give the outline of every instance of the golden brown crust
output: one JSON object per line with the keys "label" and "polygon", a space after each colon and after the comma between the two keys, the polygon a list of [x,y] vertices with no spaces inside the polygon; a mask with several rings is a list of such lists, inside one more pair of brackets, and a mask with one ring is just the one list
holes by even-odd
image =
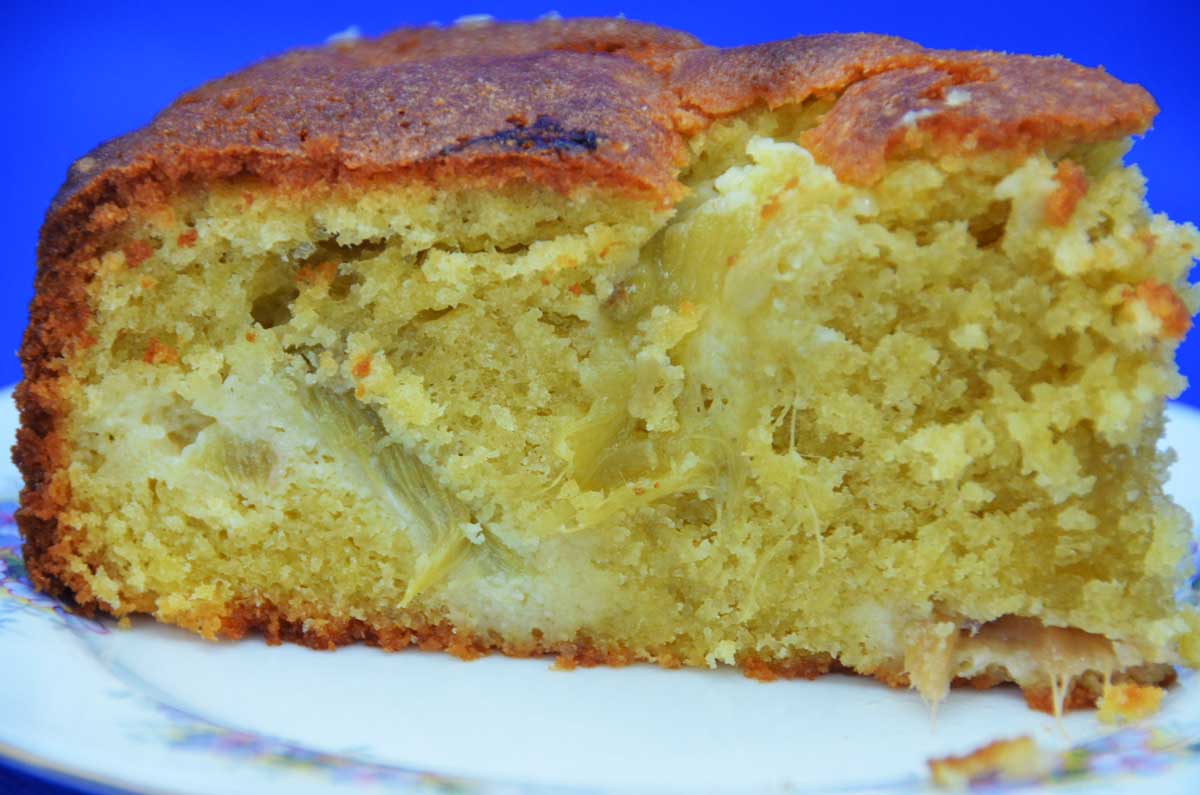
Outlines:
{"label": "golden brown crust", "polygon": [[[483,635],[462,631],[449,622],[402,624],[375,624],[357,619],[315,618],[313,610],[299,609],[302,619],[291,619],[275,605],[242,603],[215,625],[216,635],[236,640],[259,631],[270,645],[289,642],[321,650],[332,650],[338,647],[361,642],[393,652],[414,648],[429,651],[443,651],[468,661],[496,652],[514,657],[554,656],[556,670],[571,670],[577,667],[623,666],[646,661],[668,668],[679,668],[680,660],[670,649],[653,650],[649,655],[639,655],[619,645],[599,643],[583,635],[569,642],[546,642],[539,632],[521,643],[492,634]],[[861,673],[848,667],[826,652],[796,653],[782,660],[749,655],[738,656],[737,665],[745,676],[764,682],[786,679],[814,680],[830,673],[866,674],[893,688],[909,688],[908,677],[885,668]],[[1074,679],[1064,693],[1063,709],[1069,710],[1093,707],[1102,694],[1102,681],[1097,674]],[[1169,666],[1158,665],[1132,669],[1118,677],[1142,684],[1169,686],[1175,682],[1175,670]],[[955,678],[954,688],[988,689],[1011,683],[1002,673],[995,671],[970,678]],[[1054,706],[1049,686],[1025,689],[1023,693],[1029,708],[1053,714]]]}
{"label": "golden brown crust", "polygon": [[[89,227],[92,234],[120,222],[131,203],[160,201],[180,185],[248,175],[290,185],[381,177],[472,178],[494,183],[523,178],[564,190],[590,184],[671,199],[681,190],[674,178],[682,155],[682,136],[713,120],[758,105],[773,107],[817,97],[840,97],[809,142],[842,176],[867,181],[878,177],[882,162],[905,142],[915,147],[926,138],[946,148],[1027,150],[1055,142],[1080,142],[1144,132],[1157,109],[1145,90],[1061,59],[927,50],[903,39],[865,34],[808,36],[729,50],[706,48],[687,34],[623,20],[582,20],[402,29],[382,37],[286,53],[185,94],[143,129],[103,145],[73,166],[48,218],[47,226]],[[946,103],[946,92],[954,86],[971,94],[963,104]]]}
{"label": "golden brown crust", "polygon": [[688,33],[622,19],[579,18],[575,19],[544,20],[536,24],[489,23],[458,25],[449,28],[427,27],[399,29],[374,40],[363,40],[344,47],[364,63],[388,64],[399,60],[417,61],[478,55],[505,56],[551,51],[620,55],[664,72],[669,71],[672,57],[678,52],[703,47],[701,42]]}
{"label": "golden brown crust", "polygon": [[972,154],[1004,150],[1021,156],[1042,148],[1058,150],[1074,145],[1114,139],[1146,130],[1158,108],[1143,88],[1120,82],[1100,70],[1084,68],[1063,59],[981,53],[930,52],[924,62],[880,73],[850,85],[805,141],[819,161],[828,162],[843,180],[868,184],[882,177],[888,159],[917,151]]}
{"label": "golden brown crust", "polygon": [[[69,566],[80,559],[84,532],[58,523],[70,500],[65,440],[72,350],[91,344],[87,290],[97,254],[125,243],[121,232],[131,217],[182,192],[221,180],[252,178],[287,189],[400,180],[497,186],[518,180],[565,192],[593,187],[666,205],[679,197],[686,138],[716,119],[757,106],[775,107],[822,97],[834,104],[804,142],[844,179],[867,183],[882,176],[888,158],[923,149],[938,152],[1009,150],[1017,153],[1127,135],[1146,129],[1156,108],[1144,90],[1058,59],[931,51],[901,39],[860,34],[817,36],[727,50],[708,49],[686,34],[619,20],[553,20],[528,24],[406,29],[375,39],[291,52],[187,93],[143,129],[103,145],[74,164],[43,225],[35,297],[21,354],[26,376],[16,395],[23,421],[13,455],[26,480],[18,516],[30,574],[39,589],[73,600],[84,611],[108,610]],[[270,638],[327,644],[364,640],[387,646],[415,641],[451,648],[455,642],[432,630],[385,637],[384,630],[350,624],[320,637],[256,607],[224,629],[229,634],[262,628]],[[810,677],[832,669],[836,662],[824,657],[779,664],[740,661],[748,671]],[[584,645],[580,659],[608,663],[627,658],[617,651],[589,652]]]}
{"label": "golden brown crust", "polygon": [[816,97],[833,97],[848,86],[869,76],[890,70],[925,63],[929,53],[919,45],[900,38],[869,34],[824,34],[727,49],[705,48],[681,52],[676,57],[669,79],[683,106],[708,117],[729,116],[759,104],[774,108]]}
{"label": "golden brown crust", "polygon": [[85,579],[70,572],[68,562],[78,557],[75,548],[83,536],[77,531],[61,526],[58,518],[71,499],[65,472],[68,458],[64,426],[70,409],[65,393],[71,380],[65,369],[71,346],[87,345],[91,338],[86,330],[90,312],[86,300],[85,289],[90,277],[82,269],[72,268],[67,260],[43,260],[39,265],[29,323],[21,352],[25,377],[14,393],[22,417],[12,456],[25,481],[15,518],[24,539],[24,560],[34,585],[44,592],[82,604],[92,603]]}

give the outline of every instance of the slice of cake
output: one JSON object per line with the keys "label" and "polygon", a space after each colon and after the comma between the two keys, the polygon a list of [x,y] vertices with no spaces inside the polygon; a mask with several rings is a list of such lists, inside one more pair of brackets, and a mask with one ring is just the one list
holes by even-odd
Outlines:
{"label": "slice of cake", "polygon": [[558,654],[567,663],[731,664],[762,678],[852,670],[941,699],[952,682],[1018,683],[1038,707],[1091,703],[1107,680],[1164,683],[1177,663],[1200,663],[1200,616],[1175,598],[1186,577],[1191,520],[1164,495],[1163,402],[1185,385],[1171,358],[1199,301],[1187,280],[1200,235],[1145,210],[1141,175],[1121,159],[1157,110],[1145,90],[1061,59],[927,50],[904,40],[872,35],[811,36],[733,50],[706,48],[685,34],[622,21],[578,20],[415,29],[283,55],[186,94],[148,125],[76,161],[44,227],[19,399],[23,421],[15,456],[26,478],[19,519],[35,584],[88,612],[145,613],[212,638],[262,634],[325,649],[354,641],[477,653]]}

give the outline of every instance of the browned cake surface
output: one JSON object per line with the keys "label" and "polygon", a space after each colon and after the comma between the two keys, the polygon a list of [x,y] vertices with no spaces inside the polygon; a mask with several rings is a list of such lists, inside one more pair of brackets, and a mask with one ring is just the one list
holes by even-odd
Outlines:
{"label": "browned cake surface", "polygon": [[[41,259],[67,254],[79,235],[118,226],[130,202],[155,203],[188,181],[202,182],[245,174],[298,187],[337,180],[406,176],[470,178],[487,184],[526,179],[564,189],[587,183],[674,198],[681,189],[675,178],[686,136],[717,118],[761,104],[774,107],[815,97],[838,97],[834,109],[811,134],[814,150],[843,177],[868,182],[879,176],[884,158],[923,144],[972,152],[997,149],[1028,150],[1109,139],[1144,131],[1158,109],[1144,89],[1059,58],[929,50],[902,39],[868,34],[818,35],[731,49],[706,48],[685,34],[640,23],[587,19],[470,27],[402,29],[381,38],[287,53],[186,93],[146,127],[105,144],[74,164],[47,220]],[[944,102],[946,92],[955,86],[971,90],[972,102],[959,106]]]}
{"label": "browned cake surface", "polygon": [[[244,175],[297,191],[320,191],[335,183],[414,179],[492,186],[531,181],[565,192],[590,186],[672,202],[680,197],[687,138],[719,118],[751,108],[825,98],[833,105],[804,143],[846,182],[869,183],[881,176],[886,160],[911,152],[962,153],[1007,150],[1019,154],[1144,132],[1157,109],[1145,90],[1061,59],[928,50],[901,39],[863,34],[810,36],[734,49],[707,48],[686,34],[637,23],[608,20],[555,20],[536,23],[406,29],[375,39],[300,50],[271,59],[184,95],[145,128],[103,145],[74,164],[44,226],[31,324],[21,354],[27,376],[16,395],[23,415],[15,457],[27,483],[18,515],[30,574],[40,589],[74,598],[85,611],[104,607],[62,565],[74,541],[55,519],[71,496],[53,475],[67,460],[60,429],[64,354],[88,344],[85,287],[93,275],[80,266],[121,232],[132,212],[165,204],[170,195]],[[464,638],[443,627],[395,632],[335,620],[317,635],[282,621],[269,606],[251,606],[221,627],[229,636],[260,628],[273,640],[288,639],[320,647],[364,639],[393,649],[415,641],[468,654],[500,645],[486,638]],[[752,672],[816,676],[834,664],[825,656],[781,668],[741,661]],[[622,662],[615,651],[534,646],[509,653],[557,652],[577,661]],[[959,105],[946,99],[953,88],[969,90],[974,101]]]}

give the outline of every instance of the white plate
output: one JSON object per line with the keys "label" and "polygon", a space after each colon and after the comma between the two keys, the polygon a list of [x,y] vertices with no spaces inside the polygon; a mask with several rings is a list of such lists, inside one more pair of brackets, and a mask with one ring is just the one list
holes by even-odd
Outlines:
{"label": "white plate", "polygon": [[[1184,671],[1153,722],[1115,730],[1102,727],[1090,711],[1055,719],[1027,709],[1017,690],[955,691],[940,707],[936,727],[919,695],[850,676],[762,684],[730,671],[667,671],[647,666],[555,672],[547,660],[517,660],[494,656],[466,664],[444,654],[410,651],[393,655],[359,645],[328,654],[294,646],[268,647],[257,639],[215,644],[143,620],[130,631],[76,617],[28,587],[20,564],[16,531],[10,519],[0,526],[0,753],[10,764],[93,791],[274,794],[443,792],[467,794],[781,792],[913,792],[927,789],[926,758],[964,752],[993,739],[1027,734],[1058,754],[1054,770],[1033,785],[1104,791],[1200,792],[1200,677]],[[1168,438],[1181,457],[1173,472],[1174,494],[1200,516],[1200,413],[1174,405]],[[0,497],[9,513],[19,482],[11,467],[0,469]],[[16,419],[7,395],[0,398],[0,438],[10,438]]]}

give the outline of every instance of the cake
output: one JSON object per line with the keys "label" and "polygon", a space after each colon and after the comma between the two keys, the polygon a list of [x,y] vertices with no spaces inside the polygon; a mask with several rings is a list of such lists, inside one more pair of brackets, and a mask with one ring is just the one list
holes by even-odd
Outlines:
{"label": "cake", "polygon": [[1011,739],[993,741],[962,756],[952,756],[927,760],[932,782],[937,787],[945,790],[960,791],[998,785],[1036,785],[1054,770],[1052,758],[1041,749],[1032,737],[1026,735]]}
{"label": "cake", "polygon": [[1017,684],[1038,708],[1091,705],[1107,683],[1167,684],[1176,666],[1200,664],[1200,613],[1177,597],[1189,574],[1190,518],[1165,495],[1164,404],[1185,387],[1172,359],[1199,301],[1188,280],[1200,234],[1145,209],[1143,176],[1122,159],[1158,110],[1144,89],[1059,58],[932,50],[884,35],[816,35],[733,49],[708,48],[686,34],[622,20],[550,20],[418,28],[286,53],[185,94],[142,129],[106,143],[74,163],[44,222],[18,398],[22,421],[14,456],[26,480],[18,517],[33,583],[87,614],[147,614],[215,640],[254,634],[324,649],[355,642],[477,654],[556,655],[562,664],[731,665],[762,679],[854,672],[915,689],[934,704],[954,685]]}

